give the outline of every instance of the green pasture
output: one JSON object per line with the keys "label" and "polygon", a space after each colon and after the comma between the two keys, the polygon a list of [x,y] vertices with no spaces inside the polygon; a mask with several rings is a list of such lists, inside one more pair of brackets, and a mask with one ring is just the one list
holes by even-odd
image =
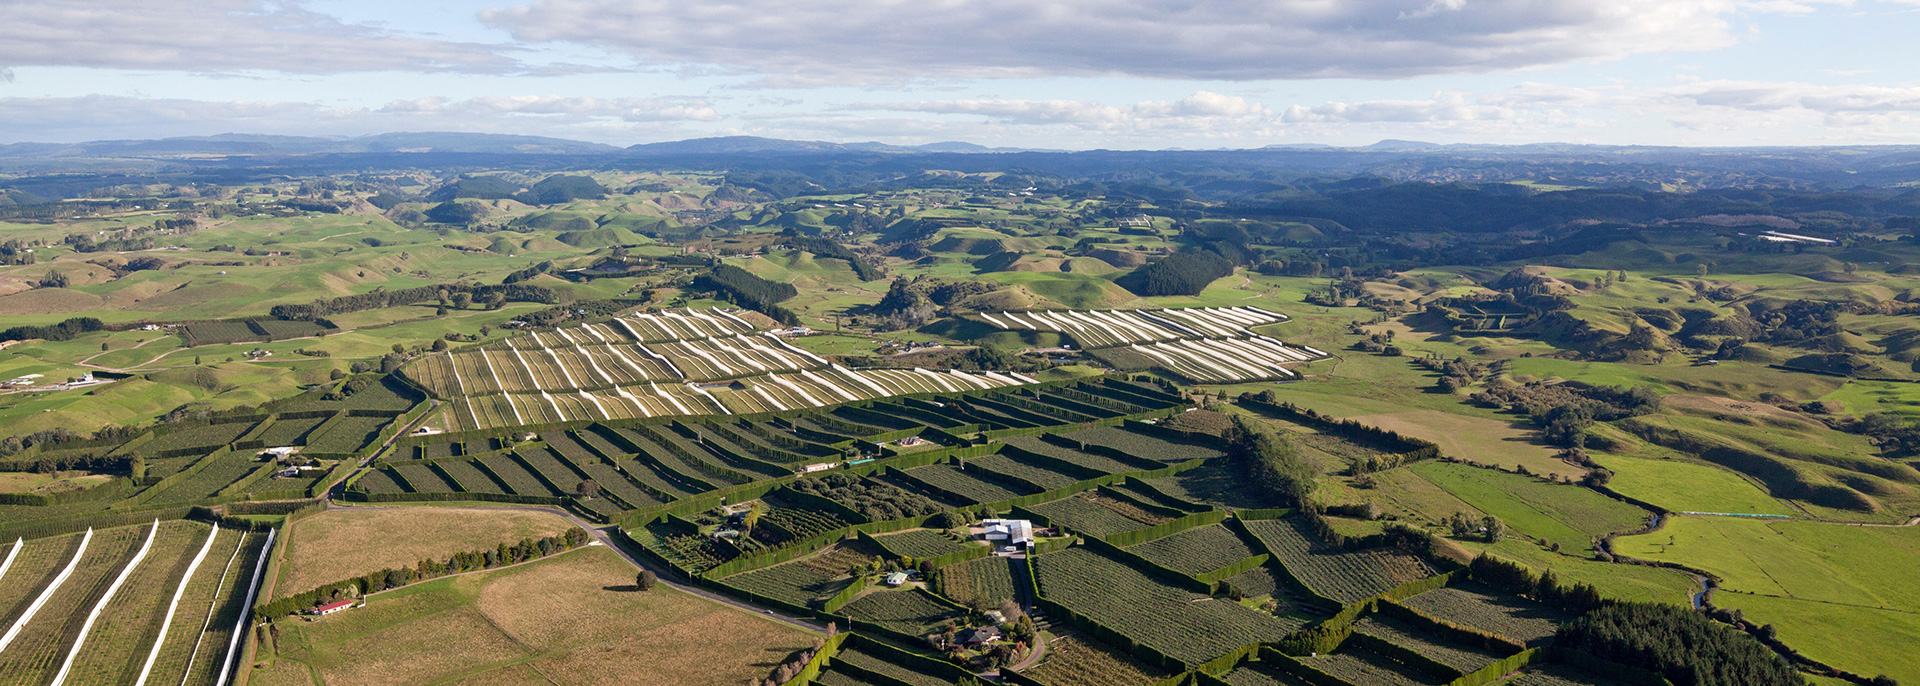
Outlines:
{"label": "green pasture", "polygon": [[1592,458],[1614,474],[1607,486],[1624,495],[1674,511],[1686,511],[1792,515],[1794,510],[1768,494],[1761,488],[1734,472],[1707,465],[1677,460],[1649,459],[1595,453]]}
{"label": "green pasture", "polygon": [[1617,551],[1637,558],[1678,563],[1712,572],[1723,579],[1723,586],[1729,590],[1827,603],[1905,611],[1920,607],[1920,527],[1876,527],[1814,522],[1682,515],[1670,518],[1662,529],[1648,534],[1616,539]]}
{"label": "green pasture", "polygon": [[1483,512],[1498,517],[1514,531],[1561,546],[1561,550],[1571,552],[1591,548],[1594,539],[1613,533],[1636,529],[1645,524],[1648,513],[1636,507],[1611,499],[1584,487],[1552,483],[1532,477],[1453,463],[1430,461],[1414,465],[1410,469]]}

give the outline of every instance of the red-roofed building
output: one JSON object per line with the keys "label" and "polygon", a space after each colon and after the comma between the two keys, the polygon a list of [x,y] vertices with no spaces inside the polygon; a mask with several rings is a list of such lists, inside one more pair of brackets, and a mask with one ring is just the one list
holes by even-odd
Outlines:
{"label": "red-roofed building", "polygon": [[317,607],[311,610],[311,614],[318,615],[326,615],[353,607],[357,601],[352,599],[327,604]]}

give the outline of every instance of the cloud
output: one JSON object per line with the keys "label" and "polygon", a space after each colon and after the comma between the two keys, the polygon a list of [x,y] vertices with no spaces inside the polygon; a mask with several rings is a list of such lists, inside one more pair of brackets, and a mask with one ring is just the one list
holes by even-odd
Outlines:
{"label": "cloud", "polygon": [[263,0],[195,0],[191,2],[155,2],[148,0],[38,0],[0,3],[0,67],[66,66],[224,73],[264,71],[310,74],[381,71],[505,73],[527,71],[527,67],[505,54],[502,47],[405,35],[375,26],[347,23],[328,15],[303,9],[298,3]]}
{"label": "cloud", "polygon": [[1035,126],[1063,125],[1083,130],[1111,133],[1182,129],[1190,131],[1227,130],[1237,127],[1263,126],[1272,121],[1272,113],[1262,104],[1241,97],[1202,91],[1175,101],[1143,101],[1124,107],[1089,101],[977,99],[916,101],[893,103],[868,103],[848,106],[842,109],[873,111],[911,112],[945,115],[980,115],[1002,125]]}
{"label": "cloud", "polygon": [[543,96],[492,97],[457,100],[434,98],[394,101],[377,108],[330,107],[312,103],[276,101],[216,101],[91,95],[80,97],[0,97],[0,120],[8,123],[0,142],[48,141],[65,142],[120,138],[138,139],[230,133],[354,136],[399,131],[451,131],[540,135],[588,140],[634,142],[685,133],[680,125],[717,121],[721,116],[711,104],[699,97],[674,97],[631,99]]}
{"label": "cloud", "polygon": [[481,97],[457,101],[436,97],[391,102],[380,108],[378,112],[389,114],[429,114],[460,117],[481,117],[504,114],[573,116],[578,117],[613,117],[630,122],[697,121],[717,121],[720,117],[718,111],[704,98],[688,97],[604,99],[586,96],[578,97],[556,96],[501,96],[497,97]]}
{"label": "cloud", "polygon": [[528,43],[567,42],[602,47],[659,65],[702,65],[735,73],[765,75],[775,85],[818,85],[948,78],[1120,75],[1166,78],[1243,80],[1330,77],[1397,78],[1417,75],[1507,70],[1648,53],[1713,49],[1735,42],[1727,19],[1747,7],[1736,0],[1221,0],[1197,3],[1184,0],[948,0],[944,2],[732,0],[536,0],[528,4],[480,12],[480,21]]}

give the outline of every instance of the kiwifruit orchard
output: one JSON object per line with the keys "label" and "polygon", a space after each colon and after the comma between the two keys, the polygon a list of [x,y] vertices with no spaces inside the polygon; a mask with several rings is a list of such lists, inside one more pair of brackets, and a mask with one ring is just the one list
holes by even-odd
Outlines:
{"label": "kiwifruit orchard", "polygon": [[[62,202],[0,204],[0,209],[0,685],[598,683],[1085,686],[1613,684],[1689,686],[1920,682],[1910,643],[1920,637],[1920,416],[1917,249],[1906,194],[1795,191],[1767,197],[1402,183],[1335,189],[1296,179],[1285,201],[1182,178],[1135,182],[1032,170],[828,173],[802,164],[777,174],[681,161],[553,169],[475,160],[471,168],[317,166],[87,185]],[[1514,218],[1510,228],[1460,214],[1442,226],[1414,220],[1459,204]]]}

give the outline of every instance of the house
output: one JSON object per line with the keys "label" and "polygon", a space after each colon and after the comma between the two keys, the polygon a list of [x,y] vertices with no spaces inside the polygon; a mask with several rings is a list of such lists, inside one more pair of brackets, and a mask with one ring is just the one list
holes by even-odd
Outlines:
{"label": "house", "polygon": [[800,468],[799,473],[804,474],[814,473],[829,470],[835,467],[835,463],[813,463]]}
{"label": "house", "polygon": [[908,579],[907,573],[903,572],[895,572],[888,575],[885,579],[885,585],[892,587],[897,587],[906,583]]}
{"label": "house", "polygon": [[316,607],[309,611],[313,615],[323,616],[347,609],[352,608],[357,601],[353,599],[348,599]]}
{"label": "house", "polygon": [[996,627],[982,627],[963,631],[956,635],[955,641],[966,646],[975,647],[988,644],[1000,637],[1000,630]]}
{"label": "house", "polygon": [[1004,541],[1009,545],[1026,545],[1031,543],[1033,539],[1033,527],[1029,520],[986,519],[981,522],[985,530],[983,538],[990,541]]}

